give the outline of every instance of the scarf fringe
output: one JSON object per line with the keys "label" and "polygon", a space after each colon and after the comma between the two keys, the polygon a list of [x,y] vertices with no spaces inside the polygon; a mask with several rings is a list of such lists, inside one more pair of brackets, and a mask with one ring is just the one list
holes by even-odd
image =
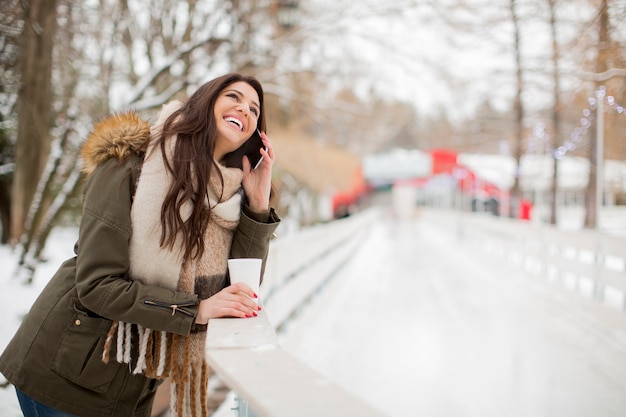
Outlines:
{"label": "scarf fringe", "polygon": [[119,322],[114,322],[109,331],[106,338],[104,347],[103,351],[102,360],[104,363],[108,363],[110,358],[110,351],[113,338],[113,336],[117,331],[118,325],[119,327]]}
{"label": "scarf fringe", "polygon": [[145,371],[147,366],[146,363],[150,354],[147,349],[150,340],[152,339],[150,336],[151,330],[147,328],[144,329],[141,325],[137,325],[139,336],[139,342],[140,352],[135,370],[134,369],[133,374],[137,374],[141,373]]}
{"label": "scarf fringe", "polygon": [[209,369],[208,364],[204,363],[198,368],[193,368],[186,372],[189,383],[171,383],[171,392],[170,417],[204,417],[208,416],[208,385]]}
{"label": "scarf fringe", "polygon": [[116,362],[132,365],[131,356],[134,332],[138,337],[138,346],[137,359],[131,374],[143,374],[149,378],[161,379],[170,378],[171,382],[171,387],[170,417],[208,417],[208,390],[209,368],[203,355],[204,338],[207,334],[201,333],[184,336],[149,329],[135,324],[120,322],[114,322],[108,332],[105,343],[102,359],[107,364],[109,360],[112,346],[116,347]]}

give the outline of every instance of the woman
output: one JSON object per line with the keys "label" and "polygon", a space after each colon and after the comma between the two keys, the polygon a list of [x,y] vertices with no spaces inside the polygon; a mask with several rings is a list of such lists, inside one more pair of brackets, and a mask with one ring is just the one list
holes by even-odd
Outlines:
{"label": "woman", "polygon": [[15,387],[25,416],[149,416],[155,390],[165,377],[172,381],[172,416],[206,416],[208,367],[204,359],[204,342],[208,320],[219,317],[254,317],[261,308],[248,297],[257,297],[245,284],[228,285],[227,258],[232,257],[266,258],[270,239],[280,220],[269,205],[274,154],[266,134],[262,134],[261,162],[254,171],[247,156],[242,155],[255,130],[266,131],[262,87],[256,79],[232,73],[206,83],[184,103],[174,102],[165,106],[152,128],[132,112],[117,115],[98,123],[82,149],[86,178],[83,211],[74,257],[63,264],[40,295],[0,359],[0,370]]}

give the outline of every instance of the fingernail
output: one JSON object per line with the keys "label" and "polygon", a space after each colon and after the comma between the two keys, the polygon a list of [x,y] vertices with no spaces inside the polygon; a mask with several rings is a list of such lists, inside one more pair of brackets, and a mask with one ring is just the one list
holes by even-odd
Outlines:
{"label": "fingernail", "polygon": [[258,311],[262,310],[261,309],[261,306],[258,306]]}
{"label": "fingernail", "polygon": [[254,293],[254,298],[258,298],[258,297],[256,293]]}
{"label": "fingernail", "polygon": [[257,314],[256,311],[255,313],[254,311],[253,314],[256,318]]}
{"label": "fingernail", "polygon": [[246,313],[245,316],[246,318],[250,318],[251,316],[250,315]]}

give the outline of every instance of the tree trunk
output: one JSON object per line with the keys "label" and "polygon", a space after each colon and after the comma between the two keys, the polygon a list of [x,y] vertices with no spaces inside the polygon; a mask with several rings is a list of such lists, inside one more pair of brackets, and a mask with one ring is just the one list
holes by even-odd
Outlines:
{"label": "tree trunk", "polygon": [[18,49],[17,45],[22,29],[23,8],[19,0],[3,0],[0,6],[0,223],[0,244],[7,244],[10,238],[11,198],[11,188],[14,170],[14,151],[15,133],[10,126],[13,118],[19,87],[19,81],[16,76],[17,70]]}
{"label": "tree trunk", "polygon": [[5,179],[0,176],[0,219],[1,223],[0,228],[0,244],[8,243],[9,239],[10,211],[10,180]]}
{"label": "tree trunk", "polygon": [[18,131],[16,144],[15,167],[11,209],[11,242],[16,243],[24,231],[24,223],[43,168],[45,166],[50,146],[49,129],[50,125],[52,53],[57,25],[56,18],[56,0],[31,0],[26,5],[24,27],[21,40],[20,59],[21,85],[17,106],[18,118]]}
{"label": "tree trunk", "polygon": [[552,150],[553,164],[553,173],[551,186],[550,209],[550,224],[556,225],[557,221],[557,206],[558,184],[558,159],[555,152],[561,142],[560,115],[561,110],[560,91],[560,83],[559,64],[560,54],[557,36],[555,5],[555,0],[548,0],[550,12],[550,26],[552,41],[553,57],[552,55],[553,71],[553,128]]}
{"label": "tree trunk", "polygon": [[523,136],[523,126],[524,110],[522,101],[523,83],[522,64],[521,60],[519,19],[516,9],[516,0],[510,0],[510,8],[513,26],[514,26],[514,46],[516,69],[516,82],[517,90],[514,102],[515,124],[514,147],[514,156],[515,163],[514,182],[511,191],[510,208],[509,213],[510,217],[517,217],[520,203],[520,166],[522,150]]}

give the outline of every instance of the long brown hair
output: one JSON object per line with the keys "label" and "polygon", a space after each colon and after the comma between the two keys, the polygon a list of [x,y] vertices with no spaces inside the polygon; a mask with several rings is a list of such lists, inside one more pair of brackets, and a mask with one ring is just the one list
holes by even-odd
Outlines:
{"label": "long brown hair", "polygon": [[[223,188],[223,179],[219,170],[212,169],[216,164],[214,160],[214,153],[217,135],[217,128],[214,111],[214,105],[220,93],[227,87],[236,82],[245,82],[255,89],[259,97],[260,113],[258,119],[257,128],[266,131],[265,111],[263,103],[263,90],[259,81],[253,77],[234,73],[230,73],[212,80],[201,86],[182,106],[168,117],[156,142],[160,147],[166,166],[172,176],[172,182],[166,196],[161,209],[161,220],[162,234],[160,244],[165,247],[173,248],[178,233],[182,234],[185,250],[184,255],[185,259],[200,257],[204,251],[203,235],[209,217],[204,202],[208,197],[207,187],[212,173],[217,173]],[[226,155],[221,163],[229,167],[242,167],[241,161],[245,142],[240,148]],[[178,136],[173,156],[170,161],[165,153],[167,138],[174,135]],[[188,220],[183,220],[180,214],[181,207],[189,200],[192,204],[193,210]]]}

